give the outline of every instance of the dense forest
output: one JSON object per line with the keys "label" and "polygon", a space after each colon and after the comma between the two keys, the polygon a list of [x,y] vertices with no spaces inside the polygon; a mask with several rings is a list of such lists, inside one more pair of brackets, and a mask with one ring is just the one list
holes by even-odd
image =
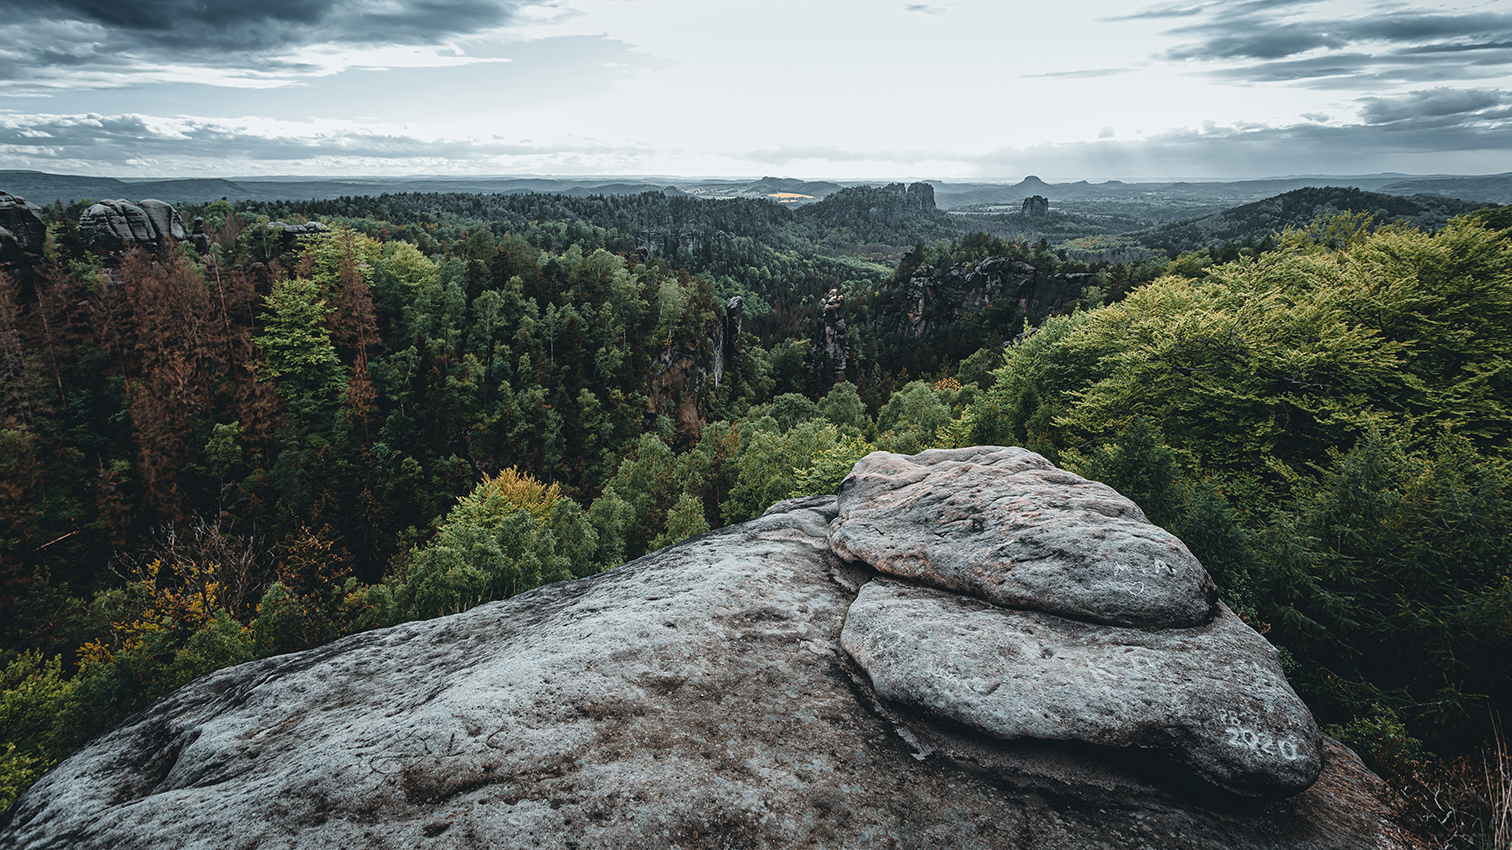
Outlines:
{"label": "dense forest", "polygon": [[[1443,840],[1476,840],[1491,816],[1482,758],[1512,697],[1512,548],[1508,472],[1512,424],[1512,218],[1504,208],[1461,215],[1433,233],[1346,213],[1179,255],[1140,251],[1123,261],[966,229],[906,187],[846,190],[796,211],[762,200],[703,201],[672,196],[398,195],[301,203],[216,203],[179,210],[203,221],[204,239],[111,253],[84,248],[77,205],[48,207],[46,254],[0,277],[0,805],[94,734],[192,678],[230,664],[315,646],[345,634],[450,613],[550,582],[596,573],[796,496],[831,492],[864,454],[988,443],[1023,445],[1130,496],[1204,561],[1229,605],[1281,649],[1291,679],[1322,722],[1401,789],[1412,817]],[[280,222],[310,219],[330,229],[295,237]]]}

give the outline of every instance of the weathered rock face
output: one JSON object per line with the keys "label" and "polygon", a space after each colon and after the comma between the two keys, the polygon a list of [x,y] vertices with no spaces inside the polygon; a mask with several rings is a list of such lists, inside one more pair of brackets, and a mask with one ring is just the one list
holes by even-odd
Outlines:
{"label": "weathered rock face", "polygon": [[672,422],[676,437],[674,448],[682,450],[696,443],[706,409],[706,378],[711,376],[713,359],[705,348],[707,341],[695,338],[680,338],[669,342],[651,361],[652,372],[645,415],[648,426],[659,415],[666,415]]}
{"label": "weathered rock face", "polygon": [[[995,848],[1395,848],[1408,846],[1395,832],[1383,786],[1350,752],[1325,738],[1320,781],[1280,801],[1234,797],[1195,778],[1191,768],[1139,750],[982,734],[926,705],[881,693],[841,645],[843,635],[901,585],[833,555],[828,539],[839,509],[831,496],[782,503],[753,522],[697,537],[600,576],[551,586],[449,617],[357,635],[316,650],[246,664],[197,680],[98,738],[48,774],[0,818],[0,846],[23,848],[331,847],[671,848],[910,847]],[[1046,616],[1010,612],[952,593],[912,590],[910,599],[936,605],[937,629],[968,630],[991,619],[1005,647]],[[1075,624],[1057,635],[1057,652],[1088,662],[1114,651],[1113,628]],[[1003,706],[950,688],[984,716],[1007,715]],[[1052,683],[1054,674],[1037,665],[1016,673]],[[1133,695],[1142,677],[1113,666]],[[1131,649],[1153,654],[1153,635]]]}
{"label": "weathered rock face", "polygon": [[1021,214],[1029,216],[1041,217],[1049,215],[1049,200],[1043,196],[1037,195],[1024,198],[1021,209]]}
{"label": "weathered rock face", "polygon": [[816,342],[810,350],[809,355],[812,367],[827,369],[835,380],[844,380],[847,364],[847,322],[844,296],[836,289],[831,289],[821,304]]}
{"label": "weathered rock face", "polygon": [[662,257],[675,260],[681,258],[686,259],[695,252],[703,250],[707,244],[718,245],[729,241],[734,237],[724,231],[687,228],[674,228],[670,229],[648,229],[636,233],[636,251],[645,258]]}
{"label": "weathered rock face", "polygon": [[211,244],[208,235],[205,231],[205,223],[203,217],[195,217],[193,224],[193,228],[190,238],[193,245],[196,251],[203,255],[209,255]]}
{"label": "weathered rock face", "polygon": [[1176,537],[1149,522],[1137,506],[1111,488],[1058,469],[1042,457],[1022,448],[987,447],[930,451],[911,457],[876,451],[859,462],[841,488],[832,545],[841,557],[863,561],[877,570],[978,597],[994,603],[1115,625],[1177,627],[1205,624],[1214,616],[1217,589],[1202,566]]}
{"label": "weathered rock face", "polygon": [[896,332],[911,337],[927,336],[945,325],[975,315],[992,304],[1010,303],[1026,316],[1039,317],[1067,309],[1076,302],[1090,274],[1044,274],[1028,264],[1003,257],[990,257],[974,264],[961,263],[945,271],[921,265],[908,281],[901,313],[888,320]]}
{"label": "weathered rock face", "polygon": [[174,207],[160,200],[152,199],[145,199],[138,204],[147,217],[159,242],[166,236],[176,241],[182,241],[188,237],[184,223]]}
{"label": "weathered rock face", "polygon": [[743,298],[737,295],[730,298],[726,304],[724,316],[716,318],[713,323],[710,336],[713,355],[712,372],[716,391],[718,389],[728,364],[734,363],[739,351],[740,339],[743,329]]}
{"label": "weathered rock face", "polygon": [[40,208],[20,197],[0,191],[0,264],[22,263],[41,254],[45,245],[46,227],[40,215]]}
{"label": "weathered rock face", "polygon": [[1288,797],[1314,784],[1322,768],[1321,734],[1309,711],[1287,684],[1274,649],[1225,607],[1210,623],[1198,628],[1147,630],[1091,624],[1035,612],[1000,608],[950,593],[878,580],[867,583],[851,606],[842,635],[842,645],[867,673],[879,694],[998,737],[1072,740],[1117,747],[1156,749],[1190,765],[1199,776],[1237,794]]}
{"label": "weathered rock face", "polygon": [[97,251],[112,252],[128,249],[136,246],[153,247],[165,244],[168,239],[183,240],[188,236],[182,220],[172,206],[159,200],[149,199],[136,203],[121,199],[102,201],[91,206],[81,215],[79,223],[80,235],[85,245]]}

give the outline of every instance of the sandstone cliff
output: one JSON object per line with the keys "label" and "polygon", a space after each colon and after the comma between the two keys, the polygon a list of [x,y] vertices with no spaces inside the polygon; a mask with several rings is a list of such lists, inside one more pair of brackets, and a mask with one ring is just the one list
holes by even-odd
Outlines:
{"label": "sandstone cliff", "polygon": [[39,781],[0,820],[0,844],[16,847],[538,847],[1365,848],[1403,848],[1381,784],[1350,751],[1322,736],[1283,678],[1273,649],[1212,598],[1211,582],[1182,546],[1111,489],[1063,472],[1023,449],[979,448],[906,457],[877,453],[864,460],[836,496],[786,501],[752,522],[699,536],[596,577],[553,585],[456,615],[353,636],[316,650],[249,663],[198,680],[102,735]]}
{"label": "sandstone cliff", "polygon": [[925,337],[956,321],[975,315],[993,303],[1010,303],[1024,316],[1036,319],[1070,308],[1080,296],[1084,282],[1090,278],[1089,274],[1045,274],[1026,263],[1002,257],[990,257],[976,263],[960,263],[946,270],[924,265],[915,270],[904,289],[901,312],[888,318],[894,331],[906,337]]}
{"label": "sandstone cliff", "polygon": [[39,258],[45,245],[46,237],[46,227],[40,215],[40,208],[23,198],[0,191],[0,264],[26,264]]}

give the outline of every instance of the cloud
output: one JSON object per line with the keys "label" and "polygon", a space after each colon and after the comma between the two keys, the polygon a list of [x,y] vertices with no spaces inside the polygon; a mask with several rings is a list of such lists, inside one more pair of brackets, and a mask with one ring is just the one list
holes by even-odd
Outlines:
{"label": "cloud", "polygon": [[1158,19],[1178,17],[1191,17],[1202,13],[1207,6],[1204,4],[1183,6],[1171,4],[1160,6],[1148,7],[1126,15],[1105,17],[1100,20],[1107,21],[1121,21],[1147,19]]}
{"label": "cloud", "polygon": [[1046,72],[1019,75],[1023,78],[1078,79],[1083,79],[1105,77],[1129,73],[1134,69],[1126,68],[1103,68],[1099,69],[1090,69],[1067,71]]}
{"label": "cloud", "polygon": [[944,7],[927,5],[928,4],[904,4],[903,8],[908,12],[929,14],[932,15],[941,15],[946,11]]}
{"label": "cloud", "polygon": [[1497,118],[1503,113],[1487,111],[1512,103],[1512,95],[1505,91],[1482,89],[1458,89],[1441,87],[1430,90],[1414,91],[1397,97],[1366,97],[1359,100],[1363,105],[1360,118],[1368,125],[1388,124],[1427,118],[1457,117],[1464,121],[1471,116]]}
{"label": "cloud", "polygon": [[740,157],[770,166],[802,166],[819,174],[827,163],[871,163],[876,173],[920,173],[924,162],[964,165],[988,180],[1031,173],[1073,175],[1086,179],[1119,178],[1150,180],[1183,177],[1219,179],[1255,178],[1303,173],[1343,175],[1393,171],[1424,173],[1485,173],[1505,171],[1512,152],[1512,92],[1496,90],[1457,90],[1435,89],[1397,97],[1360,99],[1361,119],[1340,124],[1323,114],[1309,114],[1303,121],[1276,124],[1203,122],[1200,126],[1173,129],[1123,140],[1101,131],[1096,140],[1018,147],[969,154],[940,150],[791,147],[746,152]]}
{"label": "cloud", "polygon": [[288,122],[257,118],[227,119],[132,114],[22,115],[0,113],[0,168],[35,168],[51,171],[86,163],[84,170],[95,173],[133,170],[144,164],[156,164],[151,170],[166,174],[214,174],[220,176],[236,170],[264,173],[352,173],[363,169],[413,172],[426,169],[455,171],[547,169],[571,162],[594,163],[609,169],[645,156],[648,150],[639,145],[575,138],[540,144],[496,138],[468,139],[422,138],[392,125],[366,125],[345,121]]}
{"label": "cloud", "polygon": [[0,0],[0,83],[9,87],[107,87],[189,79],[223,85],[281,84],[303,75],[322,74],[373,61],[367,54],[407,52],[411,64],[469,61],[455,45],[461,40],[510,25],[521,17],[531,0],[270,0],[235,2],[223,0],[154,0],[140,3],[111,0]]}
{"label": "cloud", "polygon": [[1324,17],[1312,13],[1310,1],[1289,4],[1259,3],[1210,4],[1185,17],[1192,19],[1165,32],[1184,41],[1161,54],[1164,59],[1195,65],[1199,72],[1234,82],[1292,82],[1324,87],[1350,87],[1363,83],[1425,83],[1502,75],[1512,64],[1512,14],[1480,11],[1446,12],[1410,8],[1351,17]]}
{"label": "cloud", "polygon": [[[1504,105],[1474,112],[1431,114],[1433,107],[1413,115],[1405,107],[1389,113],[1403,116],[1390,123],[1354,123],[1341,126],[1321,123],[1220,125],[1209,122],[1200,128],[1178,128],[1131,141],[1111,140],[1002,149],[974,159],[984,173],[1052,173],[1144,179],[1178,176],[1229,179],[1309,173],[1342,175],[1394,171],[1425,173],[1486,173],[1504,171],[1512,148],[1512,109]],[[1499,92],[1501,105],[1512,101],[1512,93]],[[1418,104],[1434,102],[1432,98],[1420,98]]]}

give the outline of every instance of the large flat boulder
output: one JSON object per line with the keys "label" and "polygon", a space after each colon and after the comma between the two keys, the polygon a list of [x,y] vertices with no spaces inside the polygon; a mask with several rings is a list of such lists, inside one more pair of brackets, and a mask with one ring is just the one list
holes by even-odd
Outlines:
{"label": "large flat boulder", "polygon": [[1311,714],[1286,681],[1275,649],[1222,605],[1216,618],[1197,628],[1150,630],[1094,624],[1031,611],[1005,609],[958,594],[877,579],[864,585],[849,611],[840,640],[882,696],[997,737],[1078,740],[1097,745],[1151,750],[1189,765],[1200,777],[1237,794],[1284,797],[1311,787],[1322,771],[1322,736]]}
{"label": "large flat boulder", "polygon": [[599,576],[550,586],[456,615],[353,636],[315,650],[248,663],[198,679],[97,738],[44,777],[0,817],[0,846],[20,848],[464,848],[1113,848],[1401,848],[1384,787],[1347,750],[1329,742],[1319,783],[1283,801],[1236,798],[1201,783],[1185,766],[1150,759],[1142,752],[1036,740],[998,740],[881,697],[840,646],[843,620],[860,584],[870,578],[827,552],[825,536],[834,503],[818,500],[775,509],[759,522],[703,535]]}
{"label": "large flat boulder", "polygon": [[1204,568],[1177,537],[1150,523],[1135,504],[1109,487],[1056,468],[1040,455],[1015,447],[980,446],[966,449],[930,450],[912,457],[877,451],[859,461],[841,488],[829,542],[836,553],[885,573],[974,596],[993,603],[1114,625],[1182,627],[1207,623],[1216,613],[1217,589]]}

